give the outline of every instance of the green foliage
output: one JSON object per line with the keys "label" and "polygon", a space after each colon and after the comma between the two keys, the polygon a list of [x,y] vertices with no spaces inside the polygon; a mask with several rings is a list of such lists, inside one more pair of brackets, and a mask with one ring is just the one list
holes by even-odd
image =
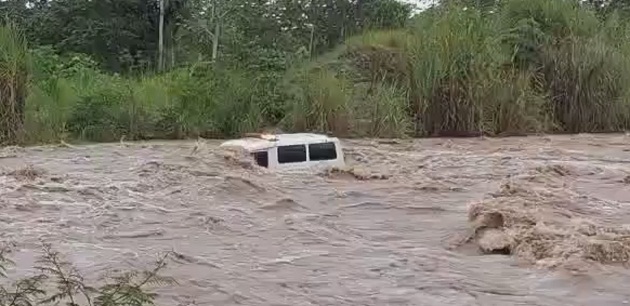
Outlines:
{"label": "green foliage", "polygon": [[[247,1],[248,6],[225,0],[166,0],[165,54],[168,70],[156,74],[141,67],[155,67],[158,8],[155,4],[124,0],[120,7],[134,8],[124,13],[117,8],[84,0],[44,1],[30,8],[21,7],[18,0],[0,2],[0,11],[13,13],[36,46],[28,52],[19,31],[9,23],[3,37],[13,43],[3,45],[6,62],[16,63],[4,75],[21,95],[7,104],[17,106],[15,126],[0,129],[14,141],[51,142],[72,139],[92,141],[115,141],[122,139],[205,137],[228,137],[279,125],[290,131],[316,131],[348,136],[396,137],[459,133],[523,133],[547,131],[591,132],[629,129],[630,28],[621,11],[604,14],[574,0],[449,0],[410,19],[411,7],[395,0],[337,1]],[[51,33],[67,14],[84,12],[58,33]],[[44,28],[43,19],[54,25]],[[145,21],[136,20],[142,16],[151,16]],[[31,57],[35,65],[29,69]]]}
{"label": "green foliage", "polygon": [[[32,85],[27,112],[27,125],[29,140],[35,142],[64,140],[68,138],[92,141],[116,141],[120,139],[178,138],[189,136],[226,137],[257,129],[265,122],[263,115],[279,118],[277,98],[267,80],[254,78],[241,71],[221,69],[202,64],[197,66],[175,70],[163,75],[142,77],[133,79],[109,75],[87,66],[59,66]],[[258,101],[265,101],[267,108]]]}
{"label": "green foliage", "polygon": [[[320,74],[335,75],[339,73],[353,76],[335,88],[331,82],[322,85],[327,93],[352,88],[349,100],[353,110],[365,110],[386,105],[397,105],[378,112],[382,117],[403,119],[394,122],[413,122],[416,135],[483,133],[492,134],[556,131],[583,132],[618,131],[630,128],[630,97],[627,86],[630,75],[628,46],[628,24],[614,14],[602,19],[592,10],[571,0],[508,0],[504,1],[450,1],[416,16],[406,30],[382,31],[367,33],[349,40],[344,55],[327,62]],[[363,124],[353,124],[350,133],[356,135],[374,135],[383,120],[371,116],[369,120],[362,120]],[[321,92],[317,79],[294,83],[293,91]],[[410,124],[389,123],[404,135]],[[322,117],[318,112],[302,112],[308,115],[301,121]],[[360,121],[361,113],[354,111],[351,120]],[[300,106],[304,109],[320,104],[315,98],[310,105]],[[301,79],[303,75],[292,75],[293,79]],[[351,68],[338,62],[351,63]]]}
{"label": "green foliage", "polygon": [[[13,23],[2,19],[7,25],[5,33],[15,42],[25,41],[22,29],[32,46],[28,53],[25,43],[14,59],[24,58],[22,66],[11,65],[16,88],[20,94],[6,111],[15,110],[11,125],[0,128],[12,142],[21,141],[30,143],[53,142],[75,139],[94,141],[113,141],[121,139],[174,138],[202,136],[211,137],[227,137],[288,121],[288,111],[295,102],[293,94],[280,86],[286,70],[333,48],[350,36],[363,30],[398,27],[405,24],[410,14],[410,7],[395,0],[343,1],[318,0],[300,1],[283,1],[169,0],[163,1],[121,0],[114,4],[109,1],[65,0],[28,2],[21,0],[0,1],[0,14],[14,18]],[[165,58],[166,71],[155,74],[157,58]],[[160,3],[164,4],[164,27],[160,29]],[[35,64],[31,71],[26,66],[30,56]],[[164,32],[163,41],[158,41],[158,32]],[[163,42],[163,51],[158,50],[158,45]],[[4,47],[17,45],[8,42]]]}
{"label": "green foliage", "polygon": [[351,109],[349,104],[350,98],[350,84],[343,77],[332,74],[327,69],[317,69],[302,76],[299,82],[300,86],[298,91],[294,93],[289,113],[290,127],[293,130],[322,131],[330,131],[342,135],[347,134],[349,127],[348,121],[351,116]]}
{"label": "green foliage", "polygon": [[20,140],[23,126],[25,102],[27,94],[27,90],[29,65],[29,59],[26,41],[22,32],[11,23],[4,26],[0,26],[0,144],[9,144],[18,142]]}
{"label": "green foliage", "polygon": [[[362,118],[368,124],[364,127],[367,132],[366,136],[375,137],[391,137],[398,138],[405,137],[411,130],[411,119],[408,115],[407,109],[408,93],[407,91],[397,86],[385,83],[375,85],[377,86],[369,93],[366,92],[365,101],[358,106],[356,118]],[[359,111],[363,111],[362,115]],[[361,131],[364,129],[357,129]]]}
{"label": "green foliage", "polygon": [[543,72],[546,86],[552,97],[552,102],[556,119],[562,130],[572,132],[595,131],[617,131],[627,129],[630,123],[628,82],[630,82],[630,60],[597,38],[581,38],[577,37],[558,45],[549,47],[544,53]]}
{"label": "green foliage", "polygon": [[202,135],[219,137],[235,135],[248,130],[256,129],[262,122],[260,110],[256,102],[257,88],[256,81],[242,72],[217,69],[208,66],[202,65],[173,73],[169,90],[172,100],[168,108],[181,117],[177,122],[179,131],[187,135]]}
{"label": "green foliage", "polygon": [[362,21],[365,27],[369,29],[388,29],[404,27],[407,23],[412,10],[412,6],[406,3],[402,4],[398,1],[394,0],[384,0],[370,1],[364,1],[362,9],[364,15],[363,16],[364,20]]}
{"label": "green foliage", "polygon": [[[105,276],[103,284],[96,286],[88,285],[75,267],[63,259],[61,255],[48,244],[44,244],[41,255],[35,267],[36,274],[13,282],[9,285],[0,285],[0,305],[7,306],[57,305],[61,303],[71,306],[133,306],[153,305],[156,297],[154,293],[147,291],[149,286],[160,286],[177,284],[175,280],[161,275],[162,270],[166,267],[170,253],[160,256],[151,270],[134,270]],[[5,246],[0,251],[0,269],[2,278],[6,278],[6,270],[8,266],[14,264],[5,256],[10,250],[10,246]]]}
{"label": "green foliage", "polygon": [[[289,0],[271,1],[249,0],[234,1],[222,0],[167,0],[163,1],[129,0],[105,1],[75,0],[8,0],[0,2],[0,15],[12,17],[27,34],[30,42],[38,46],[50,46],[62,53],[85,53],[98,62],[99,67],[109,72],[140,74],[155,70],[159,56],[160,3],[164,3],[164,51],[162,55],[169,69],[200,60],[204,61],[215,60],[232,65],[246,65],[252,68],[270,67],[283,70],[298,49],[305,48],[312,54],[320,54],[329,50],[348,37],[369,28],[402,26],[410,15],[410,7],[395,0],[318,0],[296,1]],[[262,54],[263,61],[258,61]]]}

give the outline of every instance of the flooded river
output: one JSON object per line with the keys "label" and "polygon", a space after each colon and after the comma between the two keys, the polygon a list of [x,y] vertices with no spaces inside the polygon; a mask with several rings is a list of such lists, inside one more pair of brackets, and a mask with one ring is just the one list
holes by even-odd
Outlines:
{"label": "flooded river", "polygon": [[[577,135],[495,139],[344,140],[347,161],[355,170],[346,172],[275,174],[248,164],[224,158],[215,141],[188,141],[102,144],[70,147],[5,148],[0,153],[0,231],[2,239],[18,241],[19,250],[13,257],[19,267],[29,267],[36,256],[41,238],[51,243],[91,279],[109,268],[149,264],[160,251],[174,250],[179,255],[164,273],[176,277],[179,285],[158,290],[160,305],[331,305],[622,305],[630,303],[630,271],[623,267],[629,245],[626,224],[630,224],[630,136],[621,135]],[[502,211],[501,231],[509,238],[510,249],[492,254],[480,254],[470,205],[482,205],[482,210]],[[615,234],[614,238],[602,238],[603,232]],[[585,223],[593,234],[580,230]],[[604,252],[620,254],[604,257]]]}

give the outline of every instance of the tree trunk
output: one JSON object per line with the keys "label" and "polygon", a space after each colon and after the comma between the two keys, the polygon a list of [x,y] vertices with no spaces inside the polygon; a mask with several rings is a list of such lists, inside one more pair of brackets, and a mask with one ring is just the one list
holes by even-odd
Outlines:
{"label": "tree trunk", "polygon": [[311,32],[309,46],[309,58],[312,58],[313,56],[314,41],[315,29],[315,25],[313,24],[311,28]]}
{"label": "tree trunk", "polygon": [[220,40],[219,38],[220,36],[222,17],[220,17],[221,11],[217,8],[218,4],[216,1],[212,7],[211,17],[212,15],[212,22],[214,23],[214,27],[212,41],[212,63],[216,63],[218,57],[218,53]]}
{"label": "tree trunk", "polygon": [[164,22],[165,8],[165,4],[166,0],[160,0],[159,9],[160,9],[159,24],[159,34],[158,57],[158,71],[162,71],[164,66]]}
{"label": "tree trunk", "polygon": [[215,22],[215,26],[213,38],[212,55],[212,62],[215,64],[218,56],[219,41],[220,31],[221,30],[220,25],[220,20],[216,18]]}

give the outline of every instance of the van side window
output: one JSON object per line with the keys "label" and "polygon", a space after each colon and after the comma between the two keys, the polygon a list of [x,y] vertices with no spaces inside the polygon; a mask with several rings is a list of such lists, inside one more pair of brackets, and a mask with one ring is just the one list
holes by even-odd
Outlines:
{"label": "van side window", "polygon": [[309,156],[311,161],[333,160],[337,159],[337,154],[335,144],[334,142],[328,142],[326,143],[309,144]]}
{"label": "van side window", "polygon": [[305,162],[307,160],[306,155],[306,145],[290,145],[288,146],[280,146],[277,148],[278,156],[278,163],[282,164],[287,163]]}
{"label": "van side window", "polygon": [[267,168],[268,166],[268,152],[266,151],[258,151],[260,152],[256,152],[252,153],[253,156],[256,162],[259,166]]}

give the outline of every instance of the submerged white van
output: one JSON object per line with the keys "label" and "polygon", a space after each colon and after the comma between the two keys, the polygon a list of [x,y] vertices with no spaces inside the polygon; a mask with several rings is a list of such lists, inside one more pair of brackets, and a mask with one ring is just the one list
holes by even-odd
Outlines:
{"label": "submerged white van", "polygon": [[226,141],[220,146],[226,148],[239,148],[248,152],[259,166],[276,170],[285,170],[307,168],[323,168],[334,167],[341,168],[345,166],[345,162],[343,152],[338,138],[324,135],[307,133],[296,133],[294,134],[248,134],[245,138]]}

